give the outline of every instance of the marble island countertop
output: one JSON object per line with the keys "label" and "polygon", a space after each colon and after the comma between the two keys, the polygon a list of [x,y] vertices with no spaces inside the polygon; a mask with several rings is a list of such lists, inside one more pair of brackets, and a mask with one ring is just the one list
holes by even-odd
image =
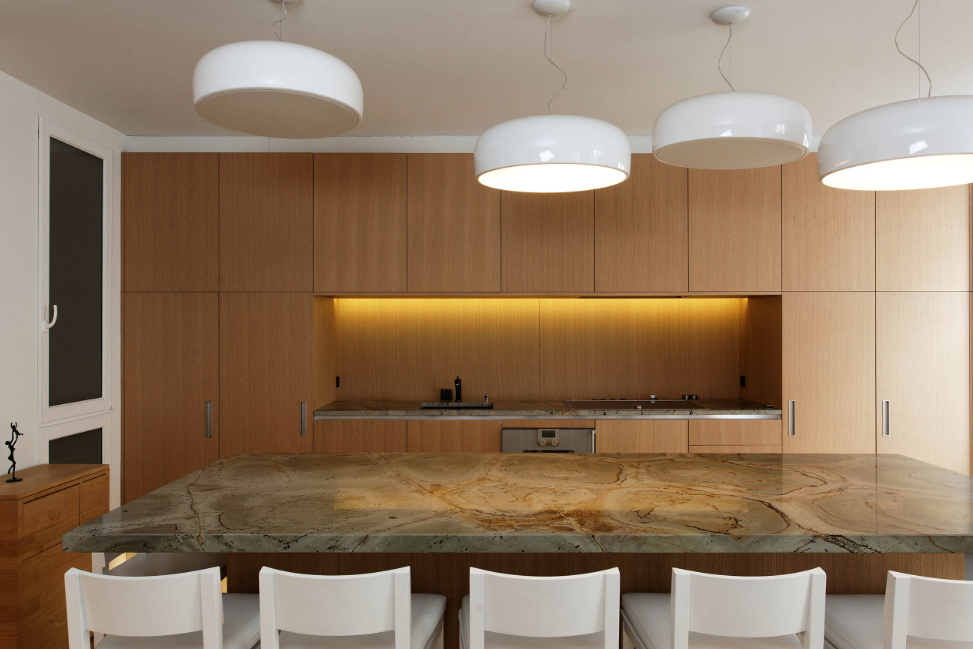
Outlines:
{"label": "marble island countertop", "polygon": [[897,455],[606,455],[464,454],[304,454],[300,455],[240,455],[216,462],[63,535],[66,552],[593,552],[714,552],[973,553],[973,480],[966,476]]}
{"label": "marble island countertop", "polygon": [[[437,417],[511,419],[610,419],[631,418],[654,419],[780,419],[782,411],[775,407],[747,400],[697,400],[689,402],[658,402],[650,409],[637,410],[633,408],[612,408],[610,403],[605,405],[589,403],[582,409],[571,408],[563,401],[547,401],[525,402],[500,401],[495,403],[492,409],[421,409],[422,401],[336,401],[314,410],[314,419],[404,419]],[[666,408],[670,403],[679,407]]]}

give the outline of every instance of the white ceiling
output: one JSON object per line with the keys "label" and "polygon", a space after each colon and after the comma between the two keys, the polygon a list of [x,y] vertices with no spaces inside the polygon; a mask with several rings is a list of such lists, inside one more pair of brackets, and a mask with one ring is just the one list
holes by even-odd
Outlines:
{"label": "white ceiling", "polygon": [[[542,53],[544,19],[531,12],[529,0],[306,0],[290,6],[283,39],[321,48],[351,64],[361,78],[365,93],[365,118],[353,135],[476,135],[499,121],[546,111],[549,70]],[[270,0],[0,0],[0,69],[129,135],[230,135],[197,117],[192,105],[191,77],[196,61],[211,48],[234,41],[273,38],[271,26],[279,10]],[[715,66],[727,32],[709,21],[708,13],[724,4],[718,0],[574,0],[573,10],[555,21],[555,59],[569,74],[568,86],[555,104],[556,112],[581,114],[609,120],[631,135],[649,135],[658,112],[673,102],[692,95],[726,89]],[[734,31],[733,80],[737,89],[776,92],[800,101],[810,110],[817,136],[842,117],[874,105],[917,96],[916,68],[898,55],[892,42],[895,30],[911,9],[913,0],[751,0],[752,18]],[[967,34],[973,21],[973,3],[968,0],[925,0],[922,13],[923,61],[933,78],[934,94],[973,94],[973,42]],[[916,52],[916,28],[911,21],[900,40],[907,52]]]}

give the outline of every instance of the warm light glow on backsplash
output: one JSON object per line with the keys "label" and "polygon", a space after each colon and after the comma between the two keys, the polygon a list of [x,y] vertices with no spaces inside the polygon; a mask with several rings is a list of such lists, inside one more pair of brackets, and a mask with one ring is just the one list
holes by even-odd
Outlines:
{"label": "warm light glow on backsplash", "polygon": [[747,298],[726,298],[335,298],[335,323],[338,350],[339,400],[429,400],[438,396],[439,388],[451,387],[457,374],[462,378],[464,400],[480,400],[487,392],[493,401],[580,398],[644,398],[651,394],[667,399],[691,392],[706,398],[739,398],[741,326]]}

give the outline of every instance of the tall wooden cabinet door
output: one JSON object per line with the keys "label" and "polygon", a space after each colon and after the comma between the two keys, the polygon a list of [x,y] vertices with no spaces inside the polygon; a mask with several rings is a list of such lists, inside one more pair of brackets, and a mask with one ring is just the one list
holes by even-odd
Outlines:
{"label": "tall wooden cabinet door", "polygon": [[312,291],[313,243],[313,160],[310,153],[221,153],[220,158],[220,234],[220,291]]}
{"label": "tall wooden cabinet door", "polygon": [[123,153],[122,229],[124,246],[123,273],[124,291],[219,291],[219,176],[218,153]]}
{"label": "tall wooden cabinet door", "polygon": [[874,402],[875,390],[875,294],[860,292],[802,292],[782,294],[782,344],[783,450],[787,453],[875,453],[875,443],[873,433],[875,422]]}
{"label": "tall wooden cabinet door", "polygon": [[312,295],[308,293],[220,293],[220,343],[221,457],[246,452],[308,452],[312,450],[313,438],[311,428],[314,404],[310,402],[313,393],[312,364]]}
{"label": "tall wooden cabinet door", "polygon": [[[122,297],[123,344],[124,348],[123,389],[124,503],[134,499],[219,459],[220,430],[219,367],[219,299],[217,293],[124,293]],[[207,403],[211,404],[212,416],[207,416]]]}
{"label": "tall wooden cabinet door", "polygon": [[970,189],[968,185],[925,190],[878,192],[876,196],[876,287],[880,291],[970,291]]}
{"label": "tall wooden cabinet door", "polygon": [[804,159],[782,166],[782,285],[784,291],[873,291],[875,287],[875,192],[841,190],[828,187],[819,181],[817,170],[817,153],[810,153]]}
{"label": "tall wooden cabinet door", "polygon": [[474,177],[473,158],[471,154],[408,154],[408,292],[500,292],[500,191],[483,186]]}
{"label": "tall wooden cabinet door", "polygon": [[649,154],[632,155],[632,172],[628,180],[615,186],[595,191],[595,291],[600,292],[688,292],[688,174],[686,169],[663,164]]}
{"label": "tall wooden cabinet door", "polygon": [[970,474],[970,300],[968,292],[879,292],[877,296],[877,445],[879,453],[898,453],[966,474]]}
{"label": "tall wooden cabinet door", "polygon": [[689,291],[714,292],[724,291],[773,292],[781,291],[781,168],[777,166],[757,169],[721,171],[689,169]]}
{"label": "tall wooden cabinet door", "polygon": [[407,154],[378,153],[344,154],[320,153],[314,156],[314,291],[319,292],[403,292],[407,290]]}
{"label": "tall wooden cabinet door", "polygon": [[594,191],[541,194],[510,192],[502,192],[502,291],[516,293],[586,293],[594,291]]}

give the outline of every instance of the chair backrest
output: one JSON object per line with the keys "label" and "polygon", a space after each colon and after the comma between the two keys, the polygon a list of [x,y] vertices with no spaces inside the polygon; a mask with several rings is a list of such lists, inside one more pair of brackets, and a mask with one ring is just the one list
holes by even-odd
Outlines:
{"label": "chair backrest", "polygon": [[688,649],[690,632],[721,636],[754,638],[779,636],[804,632],[804,649],[819,649],[823,648],[826,575],[820,568],[787,575],[760,577],[740,577],[704,574],[673,568],[670,615],[672,634],[672,649]]}
{"label": "chair backrest", "polygon": [[885,649],[905,649],[907,637],[912,636],[942,641],[963,642],[973,641],[973,582],[920,577],[889,571],[887,579],[883,619]]}
{"label": "chair backrest", "polygon": [[484,649],[485,632],[531,637],[555,638],[604,632],[605,649],[618,649],[620,605],[620,576],[617,568],[589,574],[558,577],[531,577],[501,574],[470,568],[470,649]]}
{"label": "chair backrest", "polygon": [[298,574],[263,567],[259,573],[261,644],[262,649],[279,649],[279,631],[318,636],[352,636],[394,631],[395,649],[410,649],[411,619],[411,584],[409,567],[388,571],[361,575],[329,576]]}
{"label": "chair backrest", "polygon": [[202,632],[204,649],[221,649],[223,616],[220,570],[216,568],[176,575],[149,577],[119,577],[94,574],[73,568],[65,573],[66,600],[70,649],[90,649],[89,631],[109,635],[148,637]]}

